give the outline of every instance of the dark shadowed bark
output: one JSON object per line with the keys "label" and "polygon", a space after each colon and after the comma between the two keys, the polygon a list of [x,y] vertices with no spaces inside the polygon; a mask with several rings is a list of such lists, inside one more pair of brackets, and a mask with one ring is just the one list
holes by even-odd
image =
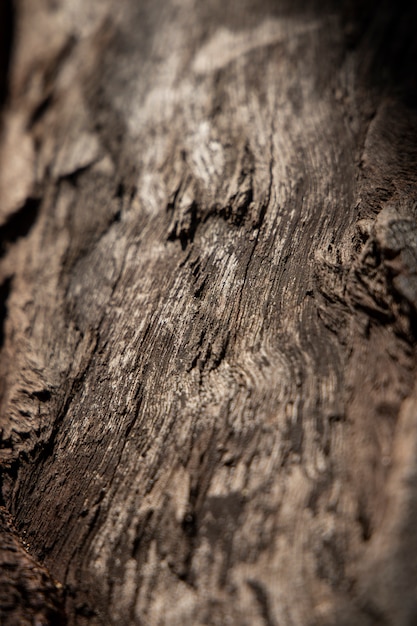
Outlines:
{"label": "dark shadowed bark", "polygon": [[235,2],[180,0],[18,0],[1,4],[2,32],[15,34],[2,39],[0,82],[2,117],[0,188],[1,403],[0,618],[3,624],[267,626],[410,626],[417,621],[417,390],[416,386],[417,244],[417,99],[414,3],[246,0]]}

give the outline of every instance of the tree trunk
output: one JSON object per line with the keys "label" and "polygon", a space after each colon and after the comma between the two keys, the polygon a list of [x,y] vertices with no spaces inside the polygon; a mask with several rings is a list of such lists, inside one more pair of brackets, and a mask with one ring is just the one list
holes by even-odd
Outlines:
{"label": "tree trunk", "polygon": [[414,3],[246,0],[239,2],[176,0],[17,1],[13,12],[10,0],[1,5],[3,24],[14,25],[13,53],[7,75],[10,45],[0,50],[0,89],[3,106],[1,153],[1,430],[2,506],[0,512],[1,624],[140,625],[333,626],[410,626],[417,622],[417,455],[416,319],[417,307],[417,135]]}

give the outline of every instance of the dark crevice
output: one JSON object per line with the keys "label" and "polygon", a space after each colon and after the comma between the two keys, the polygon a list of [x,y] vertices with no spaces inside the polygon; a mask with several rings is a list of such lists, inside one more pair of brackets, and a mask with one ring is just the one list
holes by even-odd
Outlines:
{"label": "dark crevice", "polygon": [[52,103],[52,95],[48,94],[38,105],[34,110],[28,122],[27,126],[29,130],[40,121],[46,113],[48,109]]}
{"label": "dark crevice", "polygon": [[182,529],[184,533],[187,537],[192,538],[197,535],[197,521],[196,516],[194,512],[188,512],[184,517],[181,524]]}
{"label": "dark crevice", "polygon": [[251,579],[246,581],[248,585],[253,592],[260,609],[261,615],[263,619],[265,626],[278,626],[276,620],[273,618],[271,610],[270,603],[267,592],[264,586],[258,581]]}
{"label": "dark crevice", "polygon": [[8,276],[0,286],[0,350],[4,343],[4,337],[5,335],[4,330],[5,322],[7,317],[8,311],[7,303],[9,295],[11,290],[12,278]]}
{"label": "dark crevice", "polygon": [[6,222],[0,227],[0,257],[4,256],[8,245],[27,235],[35,223],[38,216],[41,200],[35,197],[29,197],[23,206],[10,216]]}
{"label": "dark crevice", "polygon": [[376,85],[387,86],[388,90],[400,96],[404,103],[415,108],[417,104],[417,79],[415,69],[415,62],[417,51],[417,41],[415,35],[415,27],[417,16],[417,5],[414,0],[404,0],[394,3],[386,0],[382,5],[378,3],[375,9],[374,17],[376,22],[376,15],[380,19],[382,24],[379,45],[375,45],[374,59],[371,71],[372,78]]}
{"label": "dark crevice", "polygon": [[77,37],[71,34],[67,39],[58,54],[54,58],[53,62],[45,73],[44,78],[44,84],[46,88],[55,84],[56,79],[64,64],[68,59],[73,51],[76,45],[77,41]]}
{"label": "dark crevice", "polygon": [[120,182],[117,187],[116,192],[116,197],[122,199],[125,194],[125,186],[123,182]]}
{"label": "dark crevice", "polygon": [[8,96],[9,68],[12,54],[15,26],[15,13],[13,0],[2,0],[0,3],[0,110],[2,109]]}
{"label": "dark crevice", "polygon": [[79,179],[82,175],[86,172],[96,163],[97,159],[93,161],[81,166],[77,168],[71,172],[65,174],[60,177],[60,180],[64,180],[70,183],[75,187],[77,187]]}
{"label": "dark crevice", "polygon": [[[197,204],[194,200],[187,209],[179,212],[179,216],[173,223],[168,233],[167,241],[172,241],[179,240],[183,251],[186,249],[188,244],[193,242],[198,225],[201,220],[200,216],[198,214],[198,208]],[[172,210],[176,210],[174,206]]]}
{"label": "dark crevice", "polygon": [[51,398],[51,392],[46,389],[38,391],[34,391],[33,394],[40,402],[46,402],[50,400]]}
{"label": "dark crevice", "polygon": [[365,542],[369,541],[372,535],[372,531],[371,522],[368,514],[363,503],[359,503],[359,510],[357,516],[357,520],[360,526],[362,539]]}

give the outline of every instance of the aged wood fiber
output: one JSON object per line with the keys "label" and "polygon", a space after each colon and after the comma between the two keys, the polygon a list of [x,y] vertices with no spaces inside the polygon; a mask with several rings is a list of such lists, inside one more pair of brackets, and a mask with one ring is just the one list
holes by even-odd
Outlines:
{"label": "aged wood fiber", "polygon": [[[2,123],[0,189],[2,331],[1,372],[1,524],[0,563],[6,563],[0,581],[8,585],[0,611],[5,624],[111,625],[362,626],[411,626],[417,619],[416,495],[417,405],[415,340],[417,304],[417,128],[413,4],[281,1],[106,0],[57,2],[20,0],[15,5],[15,39],[8,83],[0,77],[0,91],[8,89]],[[25,581],[44,600],[36,605],[18,581]],[[0,55],[5,69],[9,52]]]}

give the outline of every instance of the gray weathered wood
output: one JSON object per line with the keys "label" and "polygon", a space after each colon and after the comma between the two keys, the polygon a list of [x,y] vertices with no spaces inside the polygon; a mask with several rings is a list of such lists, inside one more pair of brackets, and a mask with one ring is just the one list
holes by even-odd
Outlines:
{"label": "gray weathered wood", "polygon": [[[0,218],[3,318],[1,431],[2,501],[5,508],[0,555],[15,541],[15,579],[3,572],[11,590],[28,569],[35,572],[32,584],[52,607],[37,623],[57,623],[63,593],[68,624],[294,626],[372,625],[409,626],[417,619],[415,530],[417,415],[415,338],[417,299],[417,190],[414,62],[413,7],[351,3],[274,1],[108,0],[57,2],[19,0],[1,147]],[[1,609],[6,624],[23,624],[32,609],[22,596]]]}

